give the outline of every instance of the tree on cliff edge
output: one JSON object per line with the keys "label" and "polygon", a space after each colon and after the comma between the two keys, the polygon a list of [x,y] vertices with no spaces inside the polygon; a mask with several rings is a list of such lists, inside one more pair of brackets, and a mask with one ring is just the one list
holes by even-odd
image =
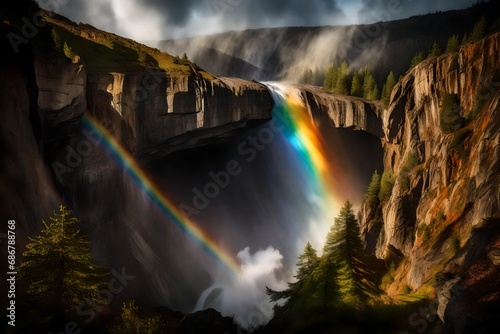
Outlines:
{"label": "tree on cliff edge", "polygon": [[106,270],[96,265],[89,248],[89,243],[76,227],[78,221],[65,206],[61,205],[58,213],[54,212],[54,216],[50,217],[51,223],[44,222],[40,235],[30,239],[30,243],[28,244],[24,253],[25,262],[20,265],[19,270],[22,279],[28,283],[28,294],[33,296],[43,305],[48,305],[67,314],[72,314],[80,303],[85,300],[94,300],[99,289],[105,284]]}

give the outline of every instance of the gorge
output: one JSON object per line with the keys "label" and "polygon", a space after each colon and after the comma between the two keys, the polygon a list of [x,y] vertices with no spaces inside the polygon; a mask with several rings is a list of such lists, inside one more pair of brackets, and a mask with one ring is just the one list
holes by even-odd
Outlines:
{"label": "gorge", "polygon": [[[23,35],[18,22],[2,23],[2,46],[9,58],[0,68],[1,139],[3,161],[1,219],[16,219],[18,254],[60,203],[66,203],[81,221],[81,231],[90,238],[92,254],[106,268],[125,271],[135,277],[124,293],[116,295],[116,305],[131,299],[149,307],[165,307],[187,313],[213,307],[246,328],[271,320],[272,309],[265,294],[265,285],[282,290],[293,277],[297,257],[307,241],[320,250],[325,236],[342,204],[349,199],[359,208],[359,221],[365,249],[394,270],[392,280],[384,289],[389,299],[404,292],[437,300],[437,315],[450,332],[465,333],[477,326],[493,329],[500,298],[492,287],[499,278],[500,150],[500,33],[492,34],[477,42],[463,45],[458,50],[424,60],[401,77],[393,89],[388,107],[381,102],[337,94],[312,85],[255,81],[215,76],[190,63],[84,24],[77,24],[48,12],[42,12],[47,23],[38,36],[15,52],[7,36],[12,33]],[[364,194],[374,171],[393,173],[396,177],[389,199],[375,203],[366,202]],[[446,94],[458,96],[457,108],[465,124],[450,133],[441,129],[440,112]],[[69,53],[53,45],[54,31],[72,47]],[[94,48],[114,62],[95,61],[87,51]],[[128,54],[143,55],[144,61],[127,62]]]}

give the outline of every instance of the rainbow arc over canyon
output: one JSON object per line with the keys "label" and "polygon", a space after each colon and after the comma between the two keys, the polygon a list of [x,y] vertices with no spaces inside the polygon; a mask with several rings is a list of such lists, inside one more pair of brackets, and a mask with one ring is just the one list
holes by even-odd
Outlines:
{"label": "rainbow arc over canyon", "polygon": [[[286,141],[292,146],[297,157],[297,163],[301,164],[307,175],[307,179],[312,192],[323,200],[323,203],[332,203],[333,185],[321,135],[310,114],[299,95],[283,86],[267,84],[275,100],[275,105],[273,109],[273,116],[276,120]],[[235,257],[217,243],[215,239],[206,233],[196,224],[183,214],[162,189],[157,186],[132,155],[110,131],[91,115],[86,114],[82,119],[83,127],[97,133],[102,139],[100,144],[117,163],[125,170],[128,175],[160,210],[173,223],[185,234],[193,239],[209,254],[236,276],[240,274],[240,265]],[[326,221],[330,221],[331,217],[324,217]]]}
{"label": "rainbow arc over canyon", "polygon": [[216,241],[182,213],[177,207],[158,186],[156,186],[152,180],[129,151],[115,138],[113,134],[95,119],[91,116],[86,114],[82,119],[83,126],[90,130],[96,131],[102,138],[101,144],[112,158],[125,170],[130,177],[149,197],[152,202],[166,215],[169,220],[182,230],[182,232],[196,241],[202,248],[230,271],[233,275],[239,275],[240,271],[240,267],[235,257],[230,254],[224,249],[218,245]]}

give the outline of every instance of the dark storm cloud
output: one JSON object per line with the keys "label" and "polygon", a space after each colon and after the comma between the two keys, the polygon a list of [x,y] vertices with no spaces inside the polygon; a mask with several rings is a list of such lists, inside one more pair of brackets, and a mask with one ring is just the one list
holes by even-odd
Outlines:
{"label": "dark storm cloud", "polygon": [[[61,5],[58,12],[77,22],[85,22],[95,25],[99,28],[136,38],[149,39],[153,37],[172,38],[186,36],[200,35],[231,30],[262,27],[339,24],[339,20],[345,16],[335,0],[211,0],[200,1],[196,0],[169,1],[159,0],[87,0],[70,0],[65,5]],[[134,22],[141,21],[140,25]],[[153,24],[159,25],[153,28]]]}
{"label": "dark storm cloud", "polygon": [[393,6],[398,5],[398,10],[394,11],[389,11],[391,20],[404,18],[416,15],[431,13],[438,11],[444,11],[452,9],[460,9],[468,7],[477,2],[477,0],[396,0],[362,0],[362,6],[358,13],[359,21],[365,23],[377,21],[384,17],[381,13],[386,12]]}
{"label": "dark storm cloud", "polygon": [[153,40],[203,35],[230,30],[241,30],[249,28],[292,26],[336,25],[373,22],[388,17],[379,15],[380,11],[386,10],[391,2],[400,2],[401,11],[388,18],[395,19],[442,10],[467,7],[477,0],[445,1],[441,0],[322,0],[156,0],[43,0],[40,4],[52,1],[62,3],[57,7],[59,13],[75,21],[88,23],[102,29],[139,40]]}
{"label": "dark storm cloud", "polygon": [[189,20],[191,15],[197,7],[206,6],[206,1],[192,0],[179,0],[175,1],[169,0],[166,1],[162,0],[142,0],[143,4],[159,12],[159,13],[163,13],[166,26],[177,27],[181,27],[185,25]]}

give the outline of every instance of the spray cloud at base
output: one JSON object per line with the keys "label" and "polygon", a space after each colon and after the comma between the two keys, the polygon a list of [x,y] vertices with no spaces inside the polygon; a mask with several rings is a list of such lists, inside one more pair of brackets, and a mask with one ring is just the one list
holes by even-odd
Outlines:
{"label": "spray cloud at base", "polygon": [[[235,257],[239,265],[238,275],[232,277],[224,268],[207,261],[192,259],[192,265],[203,267],[209,275],[209,280],[200,279],[200,287],[204,287],[199,293],[194,311],[206,308],[215,308],[224,315],[233,316],[244,327],[267,322],[272,315],[272,307],[265,292],[265,285],[277,290],[286,288],[286,282],[293,281],[296,259],[308,241],[321,252],[324,239],[340,206],[347,199],[359,203],[372,171],[370,166],[354,167],[349,155],[353,154],[364,158],[371,147],[365,147],[366,138],[356,139],[362,132],[355,133],[351,130],[334,129],[330,124],[320,124],[304,105],[299,90],[291,86],[269,83],[276,102],[272,121],[245,132],[223,144],[178,152],[162,160],[151,163],[148,167],[161,188],[172,189],[173,202],[193,208],[190,219],[214,239],[217,244]],[[221,182],[217,191],[210,190],[209,184],[215,184],[218,176]],[[205,205],[196,207],[194,202],[204,195]],[[235,175],[228,173],[230,163],[234,164]],[[371,145],[376,145],[377,140],[370,137]]]}
{"label": "spray cloud at base", "polygon": [[[84,125],[90,129],[99,130],[104,134],[103,145],[107,156],[123,169],[123,173],[113,173],[118,189],[125,189],[113,197],[116,203],[105,208],[95,207],[88,211],[89,216],[94,215],[93,210],[102,211],[114,221],[122,221],[123,225],[104,224],[94,227],[94,249],[104,260],[114,266],[125,265],[138,276],[137,281],[149,282],[147,291],[135,291],[134,298],[150,305],[165,305],[173,309],[186,312],[213,307],[228,316],[233,316],[241,326],[250,327],[267,322],[272,315],[272,308],[264,288],[284,289],[293,278],[297,258],[308,241],[320,252],[326,234],[340,205],[347,199],[359,203],[372,171],[372,167],[355,160],[364,158],[378,140],[355,139],[363,133],[335,128],[314,116],[305,106],[300,90],[293,86],[270,83],[269,87],[276,101],[272,120],[250,129],[220,144],[179,151],[141,167],[126,150],[90,117],[84,118]],[[114,248],[117,240],[123,240],[130,246],[128,251]],[[192,201],[201,194],[206,197],[204,205],[196,207]],[[197,211],[190,214],[182,210],[182,203],[194,207]],[[115,242],[106,242],[104,236],[111,236]],[[125,202],[131,204],[121,210],[117,209]],[[119,264],[113,254],[120,254]]]}

